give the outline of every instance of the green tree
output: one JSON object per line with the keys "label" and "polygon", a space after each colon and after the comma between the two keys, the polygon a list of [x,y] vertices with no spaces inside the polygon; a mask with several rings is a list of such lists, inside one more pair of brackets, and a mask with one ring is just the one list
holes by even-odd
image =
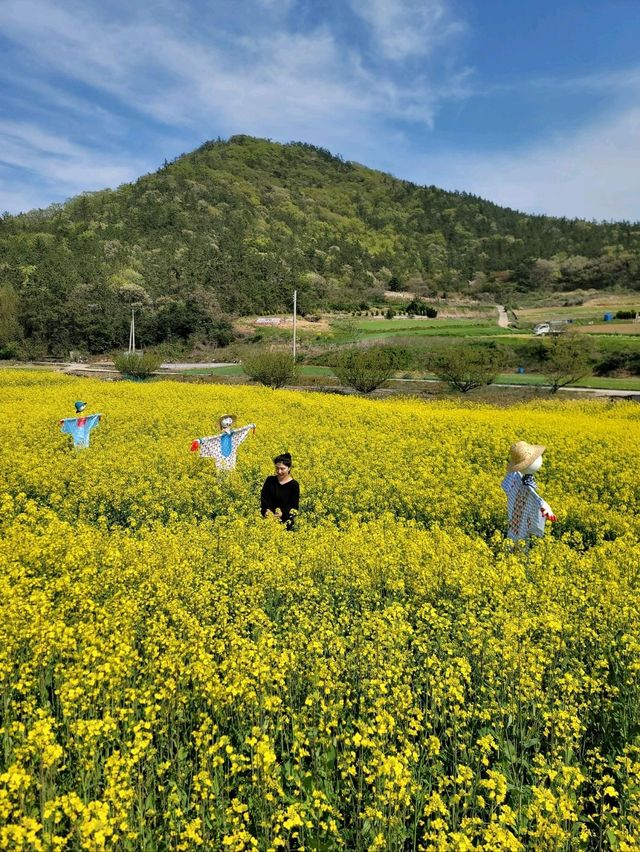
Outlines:
{"label": "green tree", "polygon": [[425,316],[429,318],[436,318],[438,313],[436,309],[420,300],[414,299],[407,305],[406,310],[407,314],[414,315]]}
{"label": "green tree", "polygon": [[115,358],[115,365],[117,370],[125,377],[139,379],[146,379],[156,372],[160,366],[162,359],[158,356],[148,353],[123,353]]}
{"label": "green tree", "polygon": [[265,351],[249,357],[243,360],[242,365],[244,372],[252,379],[264,385],[277,389],[292,383],[297,379],[298,373],[297,365],[294,364],[291,352],[287,350],[275,350],[271,351]]}
{"label": "green tree", "polygon": [[392,375],[396,366],[396,361],[394,353],[384,347],[371,347],[369,348],[352,348],[340,353],[333,366],[334,372],[342,384],[349,386],[361,393],[367,394],[384,385]]}
{"label": "green tree", "polygon": [[551,393],[556,393],[560,388],[574,383],[586,375],[590,373],[595,355],[594,343],[588,335],[574,332],[565,332],[545,342],[545,356],[542,366],[542,372],[550,385]]}
{"label": "green tree", "polygon": [[458,391],[466,393],[476,388],[492,384],[502,369],[506,366],[507,358],[506,353],[500,348],[493,346],[473,346],[464,343],[452,345],[432,356],[429,360],[429,367],[436,376]]}
{"label": "green tree", "polygon": [[534,261],[529,269],[529,284],[532,289],[538,291],[546,291],[554,289],[560,277],[559,266],[558,262],[545,259],[539,258]]}
{"label": "green tree", "polygon": [[22,336],[22,329],[18,319],[19,315],[19,298],[15,290],[11,284],[5,284],[0,287],[0,348],[4,348],[19,341]]}

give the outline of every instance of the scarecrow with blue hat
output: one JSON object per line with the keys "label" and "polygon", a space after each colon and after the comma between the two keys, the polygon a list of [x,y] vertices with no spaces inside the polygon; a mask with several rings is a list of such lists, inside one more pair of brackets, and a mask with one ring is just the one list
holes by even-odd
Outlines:
{"label": "scarecrow with blue hat", "polygon": [[72,436],[74,447],[78,449],[89,447],[90,435],[91,431],[99,424],[102,414],[97,414],[84,416],[83,413],[87,403],[83,401],[76,401],[75,404],[76,417],[64,419],[60,420],[61,432]]}
{"label": "scarecrow with blue hat", "polygon": [[219,424],[222,431],[218,435],[195,439],[192,443],[190,448],[192,452],[199,451],[200,458],[213,458],[218,469],[223,470],[234,470],[236,465],[238,447],[247,438],[250,431],[255,431],[255,424],[250,424],[237,429],[232,428],[236,418],[232,415],[225,415],[219,419]]}

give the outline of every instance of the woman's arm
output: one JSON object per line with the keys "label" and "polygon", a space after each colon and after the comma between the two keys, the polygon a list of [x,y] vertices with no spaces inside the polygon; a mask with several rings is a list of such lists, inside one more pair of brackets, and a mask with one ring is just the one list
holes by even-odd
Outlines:
{"label": "woman's arm", "polygon": [[300,487],[298,482],[294,480],[292,484],[291,503],[291,509],[297,511],[299,508],[300,491]]}
{"label": "woman's arm", "polygon": [[269,486],[269,477],[264,482],[262,487],[261,494],[261,512],[262,516],[266,515],[268,511],[273,511],[273,501],[271,497]]}

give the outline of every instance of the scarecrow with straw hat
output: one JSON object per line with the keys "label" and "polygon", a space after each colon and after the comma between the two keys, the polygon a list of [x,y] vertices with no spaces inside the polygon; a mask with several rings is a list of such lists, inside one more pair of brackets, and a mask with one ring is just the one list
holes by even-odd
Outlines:
{"label": "scarecrow with straw hat", "polygon": [[542,455],[546,448],[541,445],[532,445],[522,440],[511,445],[506,476],[501,485],[507,496],[509,524],[507,536],[514,541],[527,540],[532,536],[543,537],[547,520],[554,522],[556,518],[551,508],[537,493],[534,475],[542,466]]}
{"label": "scarecrow with straw hat", "polygon": [[219,424],[222,431],[217,435],[194,440],[191,445],[190,450],[194,452],[199,450],[200,458],[213,458],[218,469],[225,470],[235,469],[237,457],[237,449],[246,438],[250,431],[255,431],[255,423],[236,429],[231,428],[236,420],[235,415],[224,415],[219,420]]}

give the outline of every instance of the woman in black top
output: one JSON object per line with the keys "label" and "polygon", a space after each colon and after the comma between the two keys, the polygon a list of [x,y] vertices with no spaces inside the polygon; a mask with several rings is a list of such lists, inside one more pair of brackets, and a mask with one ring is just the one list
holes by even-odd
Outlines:
{"label": "woman in black top", "polygon": [[274,458],[275,475],[267,477],[263,485],[261,493],[261,512],[264,517],[274,517],[286,525],[287,530],[293,529],[295,515],[298,511],[300,490],[298,482],[291,477],[292,459],[290,453],[286,452]]}

